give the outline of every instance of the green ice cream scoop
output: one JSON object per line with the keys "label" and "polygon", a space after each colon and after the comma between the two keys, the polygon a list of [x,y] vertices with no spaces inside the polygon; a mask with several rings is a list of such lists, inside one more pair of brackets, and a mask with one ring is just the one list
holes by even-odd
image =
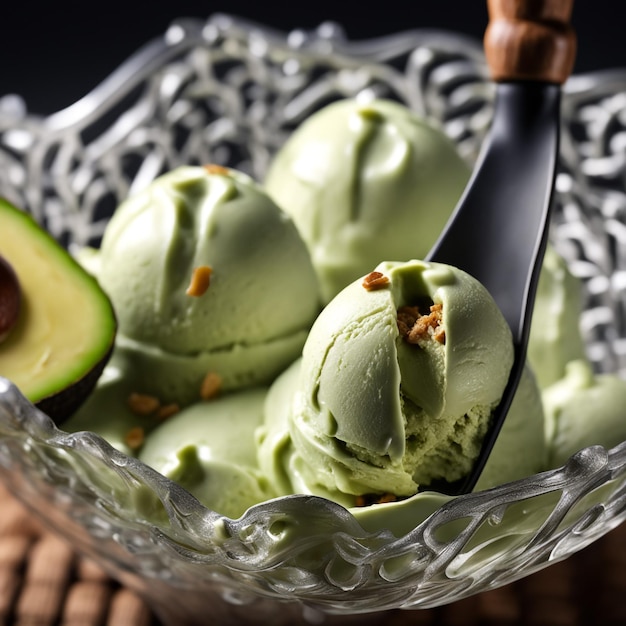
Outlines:
{"label": "green ice cream scoop", "polygon": [[626,404],[626,381],[613,374],[594,374],[590,363],[584,359],[578,359],[567,364],[564,377],[543,391],[543,397],[546,416],[546,436],[549,452],[549,467],[557,467],[566,463],[570,456],[586,446],[599,445],[610,448],[619,444],[626,439],[626,423],[624,419],[624,408]]}
{"label": "green ice cream scoop", "polygon": [[304,348],[298,388],[289,417],[289,428],[295,452],[291,465],[305,484],[318,485],[327,490],[356,495],[390,493],[401,497],[415,493],[418,487],[439,480],[454,481],[466,475],[476,458],[493,409],[502,395],[514,356],[510,330],[490,295],[473,277],[451,266],[417,261],[402,263],[386,262],[377,266],[377,272],[348,286],[324,309],[312,328]]}
{"label": "green ice cream scoop", "polygon": [[582,282],[572,275],[564,259],[549,245],[546,250],[540,273],[534,305],[527,352],[528,359],[542,389],[554,383],[564,376],[567,363],[573,360],[585,358],[585,349],[580,327],[580,318],[582,310]]}
{"label": "green ice cream scoop", "polygon": [[130,456],[135,456],[137,450],[128,441],[129,434],[138,428],[143,433],[147,433],[158,424],[157,416],[151,411],[142,414],[132,410],[129,401],[136,388],[133,381],[124,370],[114,355],[106,367],[95,388],[86,401],[63,425],[63,429],[68,432],[89,431],[94,432],[102,437],[113,447]]}
{"label": "green ice cream scoop", "polygon": [[344,100],[329,105],[309,118],[293,133],[273,160],[265,182],[267,191],[281,207],[291,215],[308,246],[321,284],[323,298],[326,303],[345,286],[385,260],[404,261],[425,256],[440,233],[461,194],[471,172],[459,155],[453,142],[440,130],[401,104],[385,100],[376,100],[365,103],[354,100]]}
{"label": "green ice cream scoop", "polygon": [[316,277],[306,248],[291,219],[248,176],[226,168],[185,166],[169,172],[120,205],[110,222],[103,239],[98,267],[99,281],[112,300],[119,320],[118,355],[134,373],[139,392],[156,394],[164,400],[187,404],[198,399],[202,382],[208,371],[218,374],[224,390],[269,382],[299,354],[310,326],[320,307]]}
{"label": "green ice cream scoop", "polygon": [[166,421],[149,435],[139,455],[140,459],[161,473],[182,485],[207,507],[229,517],[239,517],[248,507],[271,498],[275,495],[267,479],[258,470],[254,437],[254,430],[262,421],[266,388],[255,388],[232,393],[211,401],[198,403],[187,408]]}
{"label": "green ice cream scoop", "polygon": [[[269,388],[264,407],[264,422],[256,431],[259,467],[280,495],[295,493],[310,493],[329,498],[348,507],[361,523],[371,530],[386,528],[398,530],[401,537],[449,497],[431,492],[422,492],[405,500],[367,506],[354,506],[359,501],[354,495],[323,487],[319,482],[309,482],[311,474],[310,467],[301,474],[300,469],[304,464],[293,446],[289,429],[289,421],[294,399],[299,389],[302,360],[298,359]],[[544,433],[544,418],[541,396],[531,369],[526,367],[509,412],[486,464],[478,480],[475,491],[486,489],[540,472],[545,469],[547,458],[547,449]]]}

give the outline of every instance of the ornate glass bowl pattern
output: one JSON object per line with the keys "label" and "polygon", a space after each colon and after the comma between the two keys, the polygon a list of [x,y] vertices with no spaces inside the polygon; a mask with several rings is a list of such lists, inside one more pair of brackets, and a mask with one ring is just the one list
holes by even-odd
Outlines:
{"label": "ornate glass bowl pattern", "polygon": [[[227,519],[201,506],[192,496],[141,463],[118,453],[94,434],[69,435],[59,430],[6,380],[0,379],[0,475],[9,488],[27,505],[81,551],[95,558],[114,576],[143,594],[165,624],[202,623],[207,614],[220,623],[274,623],[366,622],[366,615],[387,609],[431,607],[508,583],[577,551],[625,520],[626,443],[608,451],[598,446],[581,451],[562,468],[449,501],[404,536],[364,530],[346,509],[320,498],[300,496],[281,498],[253,507],[238,520]],[[471,163],[490,120],[492,94],[479,43],[450,33],[418,30],[366,42],[348,42],[337,25],[323,24],[314,32],[295,31],[287,35],[218,14],[207,21],[183,20],[173,23],[164,37],[145,46],[92,92],[68,108],[47,117],[32,116],[18,96],[0,98],[0,194],[30,211],[67,247],[96,244],[118,201],[162,172],[183,163],[221,162],[261,178],[270,158],[291,130],[307,115],[334,99],[367,93],[399,100],[441,125]],[[589,355],[598,371],[625,372],[626,356],[626,70],[573,77],[564,87],[562,151],[551,240],[585,284],[587,301],[583,321]]]}

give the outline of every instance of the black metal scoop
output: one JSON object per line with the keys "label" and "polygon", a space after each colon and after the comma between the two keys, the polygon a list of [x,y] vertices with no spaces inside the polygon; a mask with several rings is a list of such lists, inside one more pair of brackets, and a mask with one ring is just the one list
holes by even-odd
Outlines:
{"label": "black metal scoop", "polygon": [[560,86],[570,74],[575,56],[575,38],[569,23],[573,0],[488,0],[489,24],[485,36],[485,52],[492,77],[497,83],[494,115],[490,131],[471,179],[447,226],[428,256],[428,260],[454,265],[474,276],[487,288],[499,306],[513,333],[515,358],[508,385],[492,419],[492,425],[471,473],[463,480],[436,488],[451,494],[467,493],[473,489],[490,453],[510,406],[524,367],[533,302],[546,243],[549,217],[558,155],[560,116]]}

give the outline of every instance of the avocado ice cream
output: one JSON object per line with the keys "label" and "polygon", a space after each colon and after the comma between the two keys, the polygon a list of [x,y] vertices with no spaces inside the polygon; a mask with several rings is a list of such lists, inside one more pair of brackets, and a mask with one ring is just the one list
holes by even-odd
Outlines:
{"label": "avocado ice cream", "polygon": [[106,368],[95,390],[85,403],[62,427],[69,432],[91,431],[105,439],[110,445],[127,455],[138,458],[186,489],[208,508],[230,517],[237,517],[254,504],[274,497],[275,492],[270,482],[259,470],[255,440],[255,431],[263,421],[263,408],[267,392],[266,387],[253,387],[217,396],[208,401],[197,402],[181,410],[176,404],[161,405],[156,397],[136,393],[133,373],[124,370],[115,355]]}
{"label": "avocado ice cream", "polygon": [[[443,226],[467,180],[468,170],[455,152],[447,154],[447,140],[396,103],[376,101],[367,105],[349,101],[329,107],[329,132],[320,134],[318,149],[333,157],[311,160],[310,181],[278,176],[291,158],[295,172],[306,172],[309,157],[284,149],[268,176],[267,191],[289,211],[287,198],[298,197],[304,214],[291,210],[294,223],[248,176],[220,167],[182,167],[162,177],[120,206],[105,233],[101,253],[85,252],[83,262],[97,274],[118,312],[120,330],[113,358],[94,396],[68,425],[68,430],[94,430],[127,454],[134,455],[183,486],[211,509],[235,518],[253,504],[278,495],[310,493],[333,499],[374,524],[384,507],[361,505],[399,498],[388,505],[398,527],[408,528],[418,510],[425,516],[447,498],[424,490],[433,483],[458,480],[470,470],[506,383],[513,356],[510,330],[482,285],[456,268],[418,261],[381,263],[374,273],[366,274],[380,258],[414,258],[419,243],[425,254]],[[566,363],[581,353],[579,285],[558,255],[549,247],[541,276],[529,351],[541,385],[547,387],[564,375]],[[543,470],[547,457],[541,397],[532,372],[527,368],[504,426],[475,489],[481,490]],[[128,398],[136,391],[156,396],[163,407],[176,403],[176,413],[163,422],[129,409]],[[216,373],[220,382],[218,398],[199,402],[199,390],[207,373]],[[419,150],[441,151],[440,181],[430,169],[416,174],[421,158],[433,162]],[[318,278],[327,301],[355,276],[361,276],[329,302],[309,333],[302,358],[297,358],[320,306]],[[431,187],[413,196],[414,188],[433,183],[449,189],[459,187],[447,196]],[[339,165],[338,180],[323,179],[333,171],[323,169],[334,159]],[[342,158],[330,138],[340,136],[348,152]],[[139,430],[141,443],[129,441],[129,433]],[[390,201],[384,210],[375,204],[384,196]],[[205,275],[196,280],[195,269],[204,267]]]}
{"label": "avocado ice cream", "polygon": [[141,438],[158,424],[157,417],[150,411],[134,411],[130,400],[137,389],[132,376],[121,367],[119,359],[114,355],[106,366],[94,390],[83,404],[62,426],[68,432],[91,431],[101,436],[112,446],[127,455],[134,456],[136,450],[131,440],[132,433],[141,433]]}
{"label": "avocado ice cream", "polygon": [[132,372],[137,390],[183,406],[200,399],[207,376],[223,391],[268,383],[300,354],[307,332],[320,307],[316,276],[306,248],[291,219],[246,175],[220,166],[182,166],[162,176],[119,206],[106,229],[98,256],[90,255],[88,265],[97,269],[101,284],[112,301],[120,324],[115,354],[123,371]]}
{"label": "avocado ice cream", "polygon": [[567,363],[584,357],[585,353],[584,344],[580,328],[580,320],[583,298],[581,281],[572,275],[565,261],[552,246],[547,246],[539,277],[534,305],[528,345],[527,356],[539,384],[542,389],[564,377]]}
{"label": "avocado ice cream", "polygon": [[[514,358],[510,329],[487,291],[468,274],[450,266],[419,261],[381,263],[372,274],[347,286],[319,315],[307,339],[288,416],[290,444],[272,424],[281,421],[279,410],[268,416],[269,428],[260,434],[260,465],[282,483],[288,474],[296,491],[319,493],[345,503],[346,496],[365,496],[372,494],[414,495],[419,487],[441,480],[452,482],[468,474],[477,456],[493,410],[500,400]],[[282,446],[288,457],[286,474],[263,453]],[[283,382],[276,394],[285,396],[290,382]],[[285,377],[297,376],[291,369]]]}
{"label": "avocado ice cream", "polygon": [[345,286],[383,261],[402,261],[425,257],[440,233],[468,181],[470,170],[459,155],[453,142],[440,130],[401,104],[386,100],[363,102],[356,100],[342,100],[326,107],[308,118],[289,138],[273,160],[265,181],[265,187],[272,198],[291,215],[308,247],[320,281],[323,299],[326,303]]}
{"label": "avocado ice cream", "polygon": [[250,506],[272,498],[275,494],[269,482],[258,469],[254,432],[263,420],[263,406],[267,392],[266,388],[253,388],[235,392],[213,400],[194,404],[164,422],[149,435],[139,454],[141,460],[185,488],[207,507],[229,517],[238,517]]}
{"label": "avocado ice cream", "polygon": [[567,364],[564,377],[545,389],[542,394],[545,410],[546,437],[549,453],[549,467],[557,467],[565,464],[569,457],[583,448],[593,445],[601,445],[608,449],[626,440],[626,421],[623,416],[626,405],[626,381],[613,374],[594,374],[590,363],[584,359],[576,359]]}
{"label": "avocado ice cream", "polygon": [[[302,359],[298,359],[272,384],[267,395],[264,412],[265,421],[256,431],[259,463],[262,471],[270,480],[280,495],[295,493],[309,493],[330,498],[352,509],[357,519],[367,516],[380,518],[382,513],[364,513],[363,507],[354,507],[359,499],[351,494],[325,488],[318,481],[310,479],[310,472],[303,473],[299,469],[301,461],[292,441],[290,431],[290,417],[294,399],[299,391]],[[548,453],[544,436],[544,417],[541,396],[532,371],[526,367],[504,424],[474,490],[479,491],[534,474],[545,469]],[[426,504],[440,501],[435,499],[432,492],[424,491],[411,498],[412,502],[404,500],[405,508],[393,506],[393,514],[404,517],[405,511],[412,511],[410,524],[415,524],[415,507],[423,509]],[[421,502],[415,503],[417,497]]]}

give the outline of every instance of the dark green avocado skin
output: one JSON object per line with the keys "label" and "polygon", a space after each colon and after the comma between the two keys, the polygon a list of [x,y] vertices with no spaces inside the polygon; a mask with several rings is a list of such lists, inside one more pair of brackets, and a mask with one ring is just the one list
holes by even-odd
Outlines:
{"label": "dark green avocado skin", "polygon": [[51,418],[58,427],[65,421],[80,407],[94,389],[113,351],[113,345],[107,353],[87,374],[77,381],[62,390],[35,403],[35,406]]}

